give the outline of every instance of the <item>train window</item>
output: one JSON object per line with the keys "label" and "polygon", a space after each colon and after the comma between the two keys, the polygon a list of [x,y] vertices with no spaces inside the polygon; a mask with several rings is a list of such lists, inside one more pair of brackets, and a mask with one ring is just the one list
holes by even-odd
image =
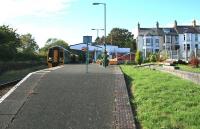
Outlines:
{"label": "train window", "polygon": [[49,57],[53,57],[53,49],[49,49],[48,57],[49,55]]}
{"label": "train window", "polygon": [[59,54],[60,58],[63,58],[63,53],[62,50]]}

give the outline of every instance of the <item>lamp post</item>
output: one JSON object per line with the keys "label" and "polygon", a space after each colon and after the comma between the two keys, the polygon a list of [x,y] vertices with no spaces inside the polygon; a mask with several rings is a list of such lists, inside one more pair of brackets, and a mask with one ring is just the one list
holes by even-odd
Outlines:
{"label": "lamp post", "polygon": [[103,29],[90,29],[92,30],[96,30],[97,32],[97,37],[99,37],[99,30],[105,30]]}
{"label": "lamp post", "polygon": [[106,55],[107,57],[106,52],[106,3],[93,3],[93,5],[104,5],[104,49],[105,47],[104,54],[104,67],[106,67]]}

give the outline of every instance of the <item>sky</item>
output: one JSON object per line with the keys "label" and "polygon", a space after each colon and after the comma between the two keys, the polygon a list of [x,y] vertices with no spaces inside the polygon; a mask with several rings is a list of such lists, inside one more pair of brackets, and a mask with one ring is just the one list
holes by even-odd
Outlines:
{"label": "sky", "polygon": [[[91,29],[104,29],[104,9],[103,5],[91,5],[96,2],[100,3],[106,3],[107,30],[107,34],[115,27],[128,29],[130,31],[134,33],[137,27],[138,22],[140,23],[140,27],[155,27],[158,20],[159,26],[168,27],[172,27],[175,19],[179,25],[191,25],[194,18],[200,25],[200,14],[199,16],[200,8],[198,7],[200,4],[200,0],[0,0],[0,25],[8,25],[15,29],[17,29],[17,33],[24,34],[31,33],[35,39],[40,48],[43,47],[48,38],[56,38],[64,40],[70,45],[83,42],[83,36],[93,36],[93,42],[97,35],[96,31]],[[99,31],[99,36],[104,36],[104,31]]]}

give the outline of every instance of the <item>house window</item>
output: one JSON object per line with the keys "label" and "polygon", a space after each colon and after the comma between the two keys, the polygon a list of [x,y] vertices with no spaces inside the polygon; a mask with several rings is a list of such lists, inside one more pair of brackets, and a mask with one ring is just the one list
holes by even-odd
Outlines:
{"label": "house window", "polygon": [[198,49],[198,44],[195,44],[195,48]]}
{"label": "house window", "polygon": [[155,43],[159,43],[159,39],[157,39],[156,38]]}
{"label": "house window", "polygon": [[159,51],[159,49],[155,49],[155,52],[158,53]]}
{"label": "house window", "polygon": [[191,41],[190,35],[188,33],[187,37],[187,41]]}
{"label": "house window", "polygon": [[198,34],[195,34],[195,42],[198,42]]}
{"label": "house window", "polygon": [[156,47],[159,47],[159,39],[156,39],[155,42]]}
{"label": "house window", "polygon": [[180,49],[180,45],[175,45],[175,50],[176,50]]}
{"label": "house window", "polygon": [[147,46],[151,46],[151,39],[150,38],[146,38],[146,44]]}
{"label": "house window", "polygon": [[178,36],[175,36],[175,42],[178,43]]}
{"label": "house window", "polygon": [[[187,44],[187,50],[190,50],[190,44]],[[185,45],[186,46],[184,43],[184,50],[186,50],[185,47],[186,49]]]}
{"label": "house window", "polygon": [[156,43],[156,47],[159,47],[159,43]]}
{"label": "house window", "polygon": [[171,41],[171,37],[170,36],[166,36],[166,43],[170,43]]}
{"label": "house window", "polygon": [[184,42],[186,37],[184,34]]}

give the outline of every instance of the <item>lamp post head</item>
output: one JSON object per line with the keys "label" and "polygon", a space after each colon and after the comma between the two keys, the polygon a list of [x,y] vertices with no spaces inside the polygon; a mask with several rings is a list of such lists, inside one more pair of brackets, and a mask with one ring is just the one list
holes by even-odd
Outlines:
{"label": "lamp post head", "polygon": [[93,3],[93,5],[97,5],[101,4],[106,5],[106,3]]}
{"label": "lamp post head", "polygon": [[91,29],[92,30],[105,30],[103,29],[93,29],[95,28]]}
{"label": "lamp post head", "polygon": [[93,5],[98,5],[102,3],[100,3],[93,3]]}

